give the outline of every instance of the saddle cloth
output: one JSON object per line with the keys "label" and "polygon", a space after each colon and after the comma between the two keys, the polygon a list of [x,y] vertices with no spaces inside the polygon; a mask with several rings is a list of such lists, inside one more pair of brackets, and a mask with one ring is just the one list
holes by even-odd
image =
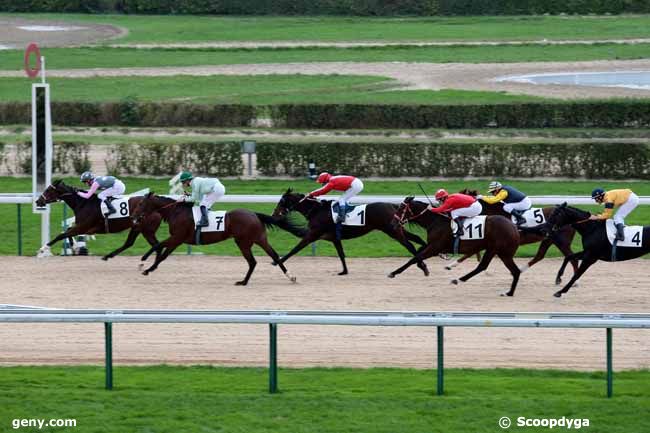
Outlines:
{"label": "saddle cloth", "polygon": [[[532,208],[524,212],[523,217],[525,218],[526,222],[519,227],[533,228],[545,223],[546,221],[545,217],[541,208]],[[511,218],[512,222],[516,224],[517,220],[513,215]]]}
{"label": "saddle cloth", "polygon": [[[476,240],[483,239],[485,235],[485,227],[486,215],[480,215],[472,218],[465,218],[463,221],[464,234],[459,238],[462,240]],[[451,229],[454,235],[457,231],[457,225],[455,221],[451,219]]]}
{"label": "saddle cloth", "polygon": [[[115,196],[111,203],[116,210],[116,212],[108,216],[108,219],[113,219],[129,217],[130,215],[129,202],[128,204],[129,196]],[[104,202],[101,202],[100,207],[102,214],[105,215],[108,213],[108,209]]]}
{"label": "saddle cloth", "polygon": [[[366,216],[366,206],[368,206],[364,204],[362,205],[348,205],[346,211],[346,218],[342,225],[355,226],[365,226]],[[337,202],[332,202],[331,211],[332,218],[333,222],[337,222],[339,205]]]}
{"label": "saddle cloth", "polygon": [[[643,226],[624,226],[624,233],[625,241],[617,241],[617,247],[641,247],[643,244]],[[616,228],[612,219],[608,219],[606,222],[606,227],[607,237],[611,245],[613,245],[616,233]]]}
{"label": "saddle cloth", "polygon": [[[201,232],[223,232],[225,229],[225,221],[226,211],[208,211],[208,219],[209,225],[201,228]],[[200,206],[193,206],[192,209],[194,222],[196,227],[201,218]]]}

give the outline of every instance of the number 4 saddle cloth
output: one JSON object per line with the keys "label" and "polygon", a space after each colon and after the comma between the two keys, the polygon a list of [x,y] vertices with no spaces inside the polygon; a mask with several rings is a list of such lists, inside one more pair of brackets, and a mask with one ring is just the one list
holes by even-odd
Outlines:
{"label": "number 4 saddle cloth", "polygon": [[[643,226],[626,226],[624,229],[624,241],[617,241],[617,247],[641,247],[643,244]],[[613,245],[616,233],[616,228],[612,219],[608,219],[606,222],[606,227],[607,237],[611,245]]]}
{"label": "number 4 saddle cloth", "polygon": [[[226,211],[208,211],[208,219],[209,225],[201,228],[201,232],[223,232],[225,229],[225,223]],[[199,206],[193,206],[192,209],[195,226],[195,228],[201,218],[201,214]]]}

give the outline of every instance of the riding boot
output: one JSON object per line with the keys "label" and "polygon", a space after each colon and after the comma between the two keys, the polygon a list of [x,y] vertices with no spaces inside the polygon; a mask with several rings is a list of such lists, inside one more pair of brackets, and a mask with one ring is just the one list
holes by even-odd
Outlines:
{"label": "riding boot", "polygon": [[337,221],[337,224],[341,224],[345,221],[347,206],[347,204],[346,204],[342,206],[339,203]]}
{"label": "riding boot", "polygon": [[616,229],[616,233],[615,240],[624,241],[624,224],[620,223],[616,224],[615,225]]}
{"label": "riding boot", "polygon": [[516,218],[516,224],[517,226],[524,225],[526,222],[525,217],[524,219],[523,214],[524,212],[520,210],[514,210],[510,213]]}
{"label": "riding boot", "polygon": [[464,235],[464,231],[463,224],[465,217],[459,217],[454,220],[457,224],[457,228],[458,227],[455,235],[456,237],[460,237]]}
{"label": "riding boot", "polygon": [[116,213],[116,209],[114,207],[111,202],[113,199],[113,197],[109,197],[104,200],[104,202],[108,210],[107,213],[103,216],[107,217],[112,214],[115,213]]}
{"label": "riding boot", "polygon": [[206,206],[201,205],[203,206],[200,206],[201,218],[197,225],[197,227],[206,227],[209,225],[208,216],[208,212]]}

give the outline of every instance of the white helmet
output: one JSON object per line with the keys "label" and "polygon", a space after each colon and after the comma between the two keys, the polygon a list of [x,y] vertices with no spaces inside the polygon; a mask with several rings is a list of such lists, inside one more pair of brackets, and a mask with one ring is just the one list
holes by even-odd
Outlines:
{"label": "white helmet", "polygon": [[502,188],[502,184],[501,183],[497,181],[494,181],[490,183],[488,188],[488,192],[493,192]]}

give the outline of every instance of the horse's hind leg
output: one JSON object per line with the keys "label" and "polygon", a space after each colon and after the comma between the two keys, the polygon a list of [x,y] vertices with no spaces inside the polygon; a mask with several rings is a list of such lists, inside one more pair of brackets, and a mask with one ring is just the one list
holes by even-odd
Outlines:
{"label": "horse's hind leg", "polygon": [[106,255],[102,257],[102,260],[106,261],[109,259],[114,257],[130,247],[134,244],[136,239],[140,232],[137,230],[132,228],[129,233],[125,242],[122,246]]}
{"label": "horse's hind leg", "polygon": [[389,278],[393,278],[397,275],[401,273],[409,267],[419,261],[423,261],[428,258],[435,254],[434,252],[434,247],[431,243],[418,250],[418,253],[405,264],[399,268],[394,271],[390,272],[388,275]]}
{"label": "horse's hind leg", "polygon": [[[565,286],[564,288],[554,294],[554,296],[559,298],[563,294],[568,292],[571,287],[582,275],[587,269],[597,261],[598,261],[598,256],[594,257],[593,255],[585,254],[577,272]],[[565,257],[565,261],[567,260]]]}
{"label": "horse's hind leg", "polygon": [[[417,249],[409,242],[414,237],[418,239],[421,243],[422,241],[420,237],[409,232],[404,230],[393,230],[389,229],[384,231],[384,233],[398,241],[401,244],[414,256],[417,254]],[[423,261],[419,261],[417,265],[423,272],[425,276],[429,276],[429,271],[427,265]],[[419,245],[425,245],[424,243]]]}
{"label": "horse's hind leg", "polygon": [[[149,268],[143,271],[143,275],[147,275],[157,269],[158,265],[168,257],[182,242],[178,242],[172,243],[170,239],[167,239],[159,244],[155,261],[153,265]],[[161,250],[165,247],[164,251]]]}
{"label": "horse's hind leg", "polygon": [[495,254],[492,250],[486,250],[486,251],[478,265],[474,270],[463,276],[457,279],[454,279],[450,282],[453,284],[458,284],[458,281],[465,282],[471,278],[479,273],[484,271],[488,266]]}
{"label": "horse's hind leg", "polygon": [[[581,260],[585,252],[583,251],[577,253],[565,255],[565,257],[556,277],[556,285],[559,285],[561,283],[564,272],[568,263],[571,262],[578,262],[578,260]],[[574,275],[577,273],[577,269],[574,270]]]}
{"label": "horse's hind leg", "polygon": [[[241,241],[236,239],[236,242],[242,254],[248,263],[249,268],[243,280],[235,282],[236,285],[247,285],[248,282],[255,268],[257,263],[252,253],[251,246],[252,248],[252,242],[248,241]],[[280,263],[277,259],[276,262]]]}
{"label": "horse's hind leg", "polygon": [[343,270],[337,275],[347,275],[348,271],[345,259],[345,255],[342,244],[340,240],[335,239],[332,241],[336,249],[339,258],[342,264],[343,268]]}
{"label": "horse's hind leg", "polygon": [[284,274],[292,282],[296,282],[296,277],[291,274],[284,265],[281,261],[279,256],[277,253],[268,242],[268,240],[265,235],[262,240],[256,242],[276,263],[280,268]]}
{"label": "horse's hind leg", "polygon": [[521,272],[519,268],[514,261],[512,255],[505,255],[499,254],[499,257],[507,268],[508,268],[513,278],[510,290],[501,296],[513,296],[515,292],[516,288]]}

